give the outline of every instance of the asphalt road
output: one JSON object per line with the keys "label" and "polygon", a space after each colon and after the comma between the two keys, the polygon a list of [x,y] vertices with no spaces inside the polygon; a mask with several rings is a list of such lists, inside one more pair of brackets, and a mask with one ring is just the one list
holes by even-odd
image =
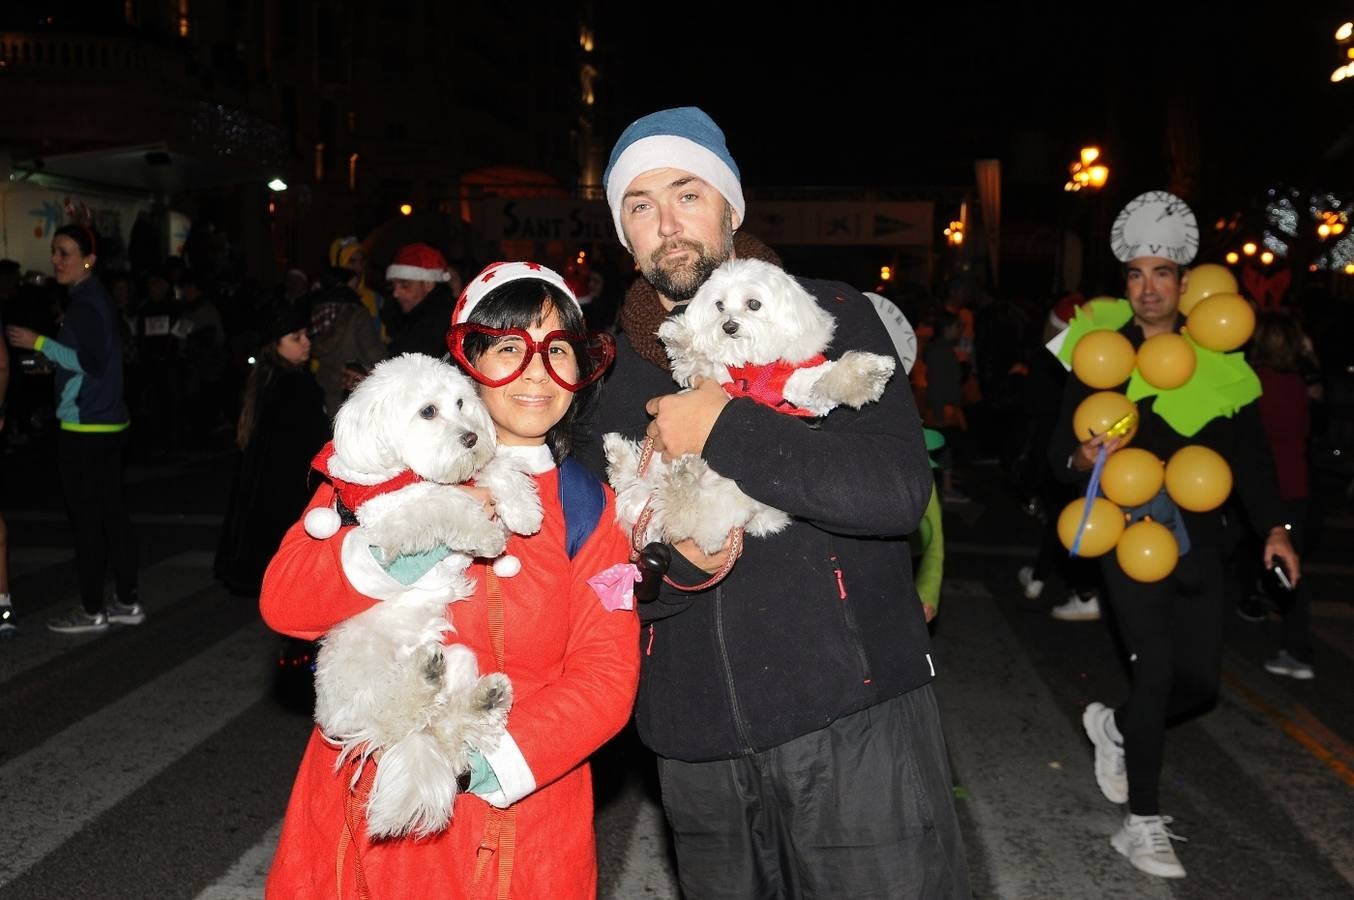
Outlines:
{"label": "asphalt road", "polygon": [[[1107,845],[1122,813],[1099,795],[1079,717],[1085,702],[1122,698],[1125,672],[1106,622],[1061,623],[1047,616],[1060,587],[1036,601],[1023,598],[1013,573],[1033,556],[1037,525],[1004,490],[994,468],[970,468],[963,485],[975,502],[946,509],[947,577],[933,654],[976,896],[986,898],[1354,898],[1354,643],[1354,569],[1348,551],[1354,518],[1344,501],[1329,504],[1322,548],[1311,558],[1319,677],[1305,684],[1268,675],[1259,665],[1272,651],[1278,625],[1228,618],[1222,694],[1213,710],[1170,731],[1161,802],[1189,842],[1177,847],[1189,877],[1173,883],[1140,874]],[[274,668],[280,639],[265,629],[251,600],[232,597],[211,579],[211,559],[229,482],[229,458],[204,453],[133,468],[135,524],[142,552],[147,623],[85,638],[50,634],[41,623],[76,597],[68,531],[59,510],[49,453],[32,446],[5,456],[0,504],[9,525],[18,635],[0,646],[0,898],[239,898],[260,896],[293,775],[310,726],[304,693],[282,689]],[[677,898],[650,756],[625,733],[595,758],[600,894],[607,898]]]}

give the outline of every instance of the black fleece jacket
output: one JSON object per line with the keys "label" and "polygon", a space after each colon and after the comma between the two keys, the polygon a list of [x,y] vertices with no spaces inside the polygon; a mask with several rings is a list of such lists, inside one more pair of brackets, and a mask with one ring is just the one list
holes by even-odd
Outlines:
{"label": "black fleece jacket", "polygon": [[[789,513],[793,521],[780,535],[747,539],[743,555],[724,582],[698,594],[683,593],[665,585],[658,601],[641,608],[641,678],[635,718],[642,741],[661,756],[689,761],[730,758],[763,751],[930,682],[934,674],[926,625],[914,586],[906,535],[917,527],[931,494],[931,475],[918,413],[901,364],[880,400],[858,411],[842,406],[820,420],[802,420],[741,398],[728,402],[715,424],[702,454],[717,472],[736,481],[746,494]],[[670,374],[640,357],[622,333],[615,364],[578,442],[577,457],[604,478],[600,436],[613,431],[642,441],[648,399],[677,390]],[[845,284],[800,280],[838,323],[828,358],[852,349],[895,355],[887,333],[867,298]],[[707,577],[674,552],[672,578],[693,585]]]}

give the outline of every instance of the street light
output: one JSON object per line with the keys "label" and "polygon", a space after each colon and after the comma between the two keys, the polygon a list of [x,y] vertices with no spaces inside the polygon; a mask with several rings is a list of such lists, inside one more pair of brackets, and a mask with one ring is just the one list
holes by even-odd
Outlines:
{"label": "street light", "polygon": [[1343,51],[1341,55],[1346,61],[1332,71],[1330,78],[1331,82],[1338,83],[1348,78],[1354,78],[1354,63],[1348,60],[1354,60],[1354,46],[1347,46],[1354,37],[1354,22],[1346,21],[1338,27],[1334,35],[1336,43],[1341,46]]}
{"label": "street light", "polygon": [[281,178],[276,177],[268,182],[269,189],[275,192],[282,192],[287,190],[288,186]]}
{"label": "street light", "polygon": [[1064,186],[1066,192],[1077,192],[1084,188],[1099,189],[1105,185],[1109,176],[1109,167],[1099,161],[1102,153],[1099,148],[1093,145],[1081,148],[1078,159],[1069,166],[1069,179]]}

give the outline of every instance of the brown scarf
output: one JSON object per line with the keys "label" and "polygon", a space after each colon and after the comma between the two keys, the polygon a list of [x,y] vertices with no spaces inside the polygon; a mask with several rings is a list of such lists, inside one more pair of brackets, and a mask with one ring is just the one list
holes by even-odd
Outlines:
{"label": "brown scarf", "polygon": [[[653,286],[644,277],[639,277],[631,284],[626,293],[620,313],[620,327],[629,339],[637,354],[654,365],[670,371],[670,362],[661,343],[656,336],[656,331],[668,314]],[[780,267],[783,262],[775,251],[750,234],[739,232],[734,235],[734,251],[737,258],[759,259]]]}

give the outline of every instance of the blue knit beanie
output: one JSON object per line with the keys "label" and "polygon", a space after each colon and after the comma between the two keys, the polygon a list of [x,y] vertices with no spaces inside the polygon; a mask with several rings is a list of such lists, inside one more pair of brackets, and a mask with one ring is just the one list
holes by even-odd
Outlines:
{"label": "blue knit beanie", "polygon": [[738,168],[728,150],[723,132],[705,112],[695,107],[681,107],[659,111],[638,119],[626,128],[613,148],[604,176],[607,198],[620,242],[628,246],[621,224],[621,201],[626,190],[636,177],[651,170],[670,167],[688,172],[703,179],[723,195],[735,213],[734,228],[740,225],[746,211]]}

